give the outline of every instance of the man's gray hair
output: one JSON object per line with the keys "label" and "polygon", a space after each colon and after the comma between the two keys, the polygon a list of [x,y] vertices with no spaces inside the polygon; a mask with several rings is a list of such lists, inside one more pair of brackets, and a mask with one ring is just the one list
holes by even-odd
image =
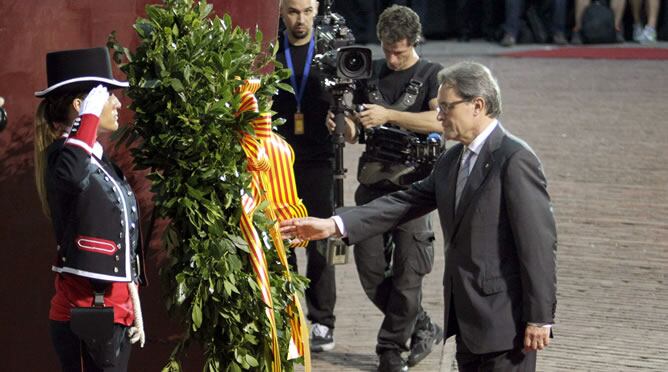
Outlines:
{"label": "man's gray hair", "polygon": [[409,45],[415,46],[419,40],[422,32],[421,23],[418,15],[408,7],[399,5],[392,5],[380,14],[376,29],[378,39],[384,43],[393,44],[406,39]]}
{"label": "man's gray hair", "polygon": [[486,113],[489,117],[498,118],[502,112],[502,106],[500,90],[496,79],[487,67],[477,62],[465,61],[467,62],[461,62],[445,68],[438,73],[438,77],[439,85],[443,85],[447,88],[453,89],[455,93],[465,100],[471,100],[477,97],[481,97],[485,102],[487,109]]}

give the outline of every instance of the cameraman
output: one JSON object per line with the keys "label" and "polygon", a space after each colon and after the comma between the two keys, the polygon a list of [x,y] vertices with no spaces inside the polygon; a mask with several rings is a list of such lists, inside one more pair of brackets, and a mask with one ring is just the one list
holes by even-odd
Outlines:
{"label": "cameraman", "polygon": [[[437,74],[442,66],[419,58],[415,48],[421,34],[421,25],[418,15],[408,7],[395,5],[382,12],[377,25],[377,33],[385,58],[373,62],[373,75],[356,94],[356,101],[363,104],[364,110],[354,116],[346,119],[345,137],[348,142],[355,142],[359,136],[368,133],[365,155],[360,158],[359,185],[355,195],[356,203],[362,205],[388,193],[407,186],[394,184],[385,180],[373,184],[363,181],[369,178],[382,178],[382,174],[365,177],[363,169],[371,152],[372,140],[382,146],[383,137],[372,133],[381,125],[385,128],[393,128],[399,135],[415,137],[424,140],[429,133],[443,131],[436,114],[438,85]],[[357,244],[354,250],[354,256],[361,283],[367,295],[385,316],[379,332],[376,350],[380,360],[378,371],[406,371],[407,365],[414,366],[430,353],[434,344],[442,342],[443,330],[431,320],[421,306],[422,278],[432,270],[434,235],[429,217],[425,216],[413,220],[383,234]],[[396,164],[381,162],[382,166],[375,168],[381,173],[396,166],[401,170],[403,162]],[[335,125],[331,113],[328,122],[329,130],[333,131]],[[400,353],[407,351],[410,340],[410,353],[406,362]],[[430,168],[423,175],[428,175]]]}
{"label": "cameraman", "polygon": [[[295,94],[281,90],[274,98],[272,110],[287,121],[276,129],[293,148],[295,153],[294,173],[298,192],[311,216],[328,217],[333,213],[333,170],[334,148],[326,124],[326,117],[331,101],[330,95],[321,86],[322,75],[312,64],[315,46],[313,35],[314,18],[317,13],[318,5],[317,0],[282,0],[280,7],[280,14],[286,30],[279,34],[280,47],[276,59],[292,70],[292,76],[285,82],[292,85]],[[336,300],[335,273],[334,266],[326,264],[326,258],[315,248],[320,242],[310,242],[306,249],[307,259],[306,277],[311,281],[305,293],[307,302],[308,318],[312,324],[310,340],[311,351],[318,352],[332,350],[335,345],[333,335],[335,323],[334,309]],[[288,259],[294,270],[297,270],[297,259],[292,251]]]}

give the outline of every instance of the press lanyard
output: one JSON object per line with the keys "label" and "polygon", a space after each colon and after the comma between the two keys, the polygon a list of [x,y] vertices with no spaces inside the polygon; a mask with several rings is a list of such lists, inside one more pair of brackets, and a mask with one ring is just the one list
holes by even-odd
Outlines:
{"label": "press lanyard", "polygon": [[312,36],[310,40],[302,78],[299,89],[297,86],[296,77],[292,60],[287,32],[284,33],[284,48],[287,66],[291,71],[290,81],[295,93],[295,97],[297,106],[297,112],[301,112],[301,103],[306,86],[307,80],[310,72],[314,50],[314,37]]}

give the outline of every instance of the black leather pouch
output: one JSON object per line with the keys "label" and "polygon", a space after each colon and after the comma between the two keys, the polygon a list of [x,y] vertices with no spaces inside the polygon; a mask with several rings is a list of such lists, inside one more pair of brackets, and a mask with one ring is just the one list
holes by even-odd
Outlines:
{"label": "black leather pouch", "polygon": [[80,307],[71,309],[71,315],[70,328],[81,340],[106,340],[111,338],[113,334],[114,314],[112,307]]}
{"label": "black leather pouch", "polygon": [[112,307],[92,306],[94,307],[79,307],[71,309],[70,328],[84,343],[89,354],[99,368],[111,367],[115,366],[118,362],[122,340],[125,335],[123,328],[114,326],[114,312]]}

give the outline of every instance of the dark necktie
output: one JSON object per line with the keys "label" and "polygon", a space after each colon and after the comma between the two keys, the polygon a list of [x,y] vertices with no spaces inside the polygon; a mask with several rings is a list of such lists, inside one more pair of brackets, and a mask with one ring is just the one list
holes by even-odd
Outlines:
{"label": "dark necktie", "polygon": [[472,157],[471,152],[467,147],[465,147],[462,156],[462,162],[459,169],[457,176],[456,192],[456,196],[455,211],[457,210],[462,193],[467,181],[469,174],[470,162]]}

